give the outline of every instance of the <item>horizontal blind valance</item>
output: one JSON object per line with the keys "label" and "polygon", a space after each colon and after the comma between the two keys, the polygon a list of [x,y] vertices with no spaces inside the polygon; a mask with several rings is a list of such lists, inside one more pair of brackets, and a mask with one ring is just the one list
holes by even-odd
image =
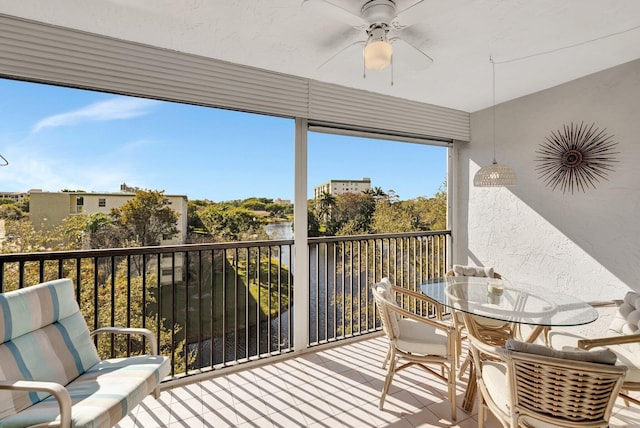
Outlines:
{"label": "horizontal blind valance", "polygon": [[4,16],[0,16],[0,73],[17,78],[153,98],[292,117],[307,115],[307,80],[300,78],[207,58],[68,29]]}
{"label": "horizontal blind valance", "polygon": [[366,128],[375,128],[421,135],[426,138],[433,137],[469,141],[470,117],[468,113],[456,110],[360,90],[340,86],[317,81],[310,81],[309,88],[309,118],[318,121],[341,123],[345,118],[349,118],[349,124]]}
{"label": "horizontal blind valance", "polygon": [[342,124],[360,128],[380,129],[441,139],[469,141],[469,113],[321,82],[194,55],[32,21],[0,14],[0,76],[19,79],[215,107],[288,117],[302,117],[321,122]]}

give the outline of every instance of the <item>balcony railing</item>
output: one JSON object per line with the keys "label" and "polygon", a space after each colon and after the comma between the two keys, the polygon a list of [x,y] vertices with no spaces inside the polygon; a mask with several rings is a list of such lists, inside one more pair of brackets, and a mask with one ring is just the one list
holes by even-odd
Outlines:
{"label": "balcony railing", "polygon": [[[76,296],[90,328],[118,325],[148,328],[155,332],[161,353],[172,357],[172,376],[177,378],[293,351],[293,240],[272,240],[263,241],[53,252],[0,254],[0,292],[21,288],[41,282],[64,277],[72,278],[76,286]],[[300,311],[309,308],[309,346],[363,334],[380,328],[368,286],[388,275],[396,284],[414,289],[423,281],[443,275],[447,265],[448,231],[309,239],[309,302],[295,302]],[[124,338],[102,338],[96,343],[102,357],[124,356],[137,351],[143,345]]]}
{"label": "balcony railing", "polygon": [[436,231],[434,232],[422,232],[317,238],[309,239],[310,275],[309,279],[310,289],[309,315],[310,321],[309,344],[316,345],[379,330],[380,326],[369,287],[384,277],[389,277],[395,285],[419,291],[419,284],[433,278],[444,276],[448,263],[447,254],[449,231]]}

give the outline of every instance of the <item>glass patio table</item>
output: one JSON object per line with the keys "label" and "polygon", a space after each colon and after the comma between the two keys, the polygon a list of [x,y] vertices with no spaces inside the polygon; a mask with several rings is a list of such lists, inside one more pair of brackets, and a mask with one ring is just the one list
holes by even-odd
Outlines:
{"label": "glass patio table", "polygon": [[[536,285],[483,277],[452,276],[433,280],[421,284],[422,292],[435,301],[455,311],[503,322],[508,327],[502,330],[502,339],[513,332],[521,332],[520,325],[533,326],[526,338],[519,339],[532,343],[544,331],[552,327],[585,325],[598,319],[598,312],[589,304],[571,295],[555,292]],[[473,361],[470,361],[469,379],[463,403],[464,410],[469,411],[473,408],[476,393],[475,370]],[[477,319],[473,317],[464,317],[470,320]]]}
{"label": "glass patio table", "polygon": [[591,305],[571,295],[555,292],[536,285],[483,277],[454,277],[443,279],[438,279],[421,284],[421,289],[424,294],[446,307],[467,313],[506,322],[535,326],[534,330],[541,330],[545,327],[574,326],[591,323],[597,319],[598,313]]}

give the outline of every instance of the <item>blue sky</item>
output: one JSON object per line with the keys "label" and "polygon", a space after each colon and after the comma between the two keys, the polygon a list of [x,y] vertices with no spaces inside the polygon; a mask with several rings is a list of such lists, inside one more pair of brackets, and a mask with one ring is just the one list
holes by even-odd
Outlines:
{"label": "blue sky", "polygon": [[[258,197],[293,199],[293,173],[294,121],[289,119],[243,113],[52,86],[0,79],[0,152],[9,162],[9,166],[0,168],[0,192],[11,191],[78,189],[101,192],[117,192],[122,183],[143,188],[163,190],[168,194],[185,194],[191,199],[206,199],[217,201]],[[444,182],[446,174],[446,149],[441,147],[322,134],[310,133],[308,151],[308,196],[313,197],[313,187],[331,179],[352,179],[371,178],[373,186],[395,191],[401,199],[433,195]]]}

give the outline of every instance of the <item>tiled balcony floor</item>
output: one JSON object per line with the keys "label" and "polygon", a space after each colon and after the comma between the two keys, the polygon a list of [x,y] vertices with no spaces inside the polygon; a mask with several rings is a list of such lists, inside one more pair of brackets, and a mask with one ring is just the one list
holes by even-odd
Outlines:
{"label": "tiled balcony floor", "polygon": [[[477,427],[476,408],[470,415],[460,408],[467,377],[458,382],[458,418],[455,423],[451,421],[447,402],[445,385],[416,367],[399,372],[395,377],[383,411],[377,408],[385,374],[381,364],[387,349],[386,337],[380,336],[239,372],[163,391],[159,400],[148,397],[121,422],[117,427],[196,427],[328,427],[332,428],[347,427]],[[640,409],[633,406],[627,407],[618,399],[611,423],[612,427],[640,426]],[[485,426],[489,428],[500,426],[491,415]]]}

